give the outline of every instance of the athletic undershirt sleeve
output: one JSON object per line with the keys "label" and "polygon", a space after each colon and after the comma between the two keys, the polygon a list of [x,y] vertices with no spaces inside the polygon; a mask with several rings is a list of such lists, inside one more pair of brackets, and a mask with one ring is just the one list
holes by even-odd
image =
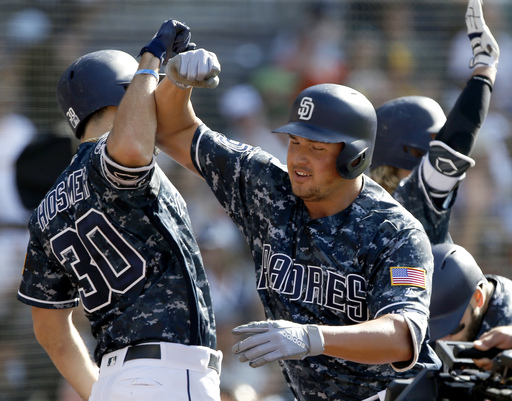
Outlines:
{"label": "athletic undershirt sleeve", "polygon": [[439,141],[443,142],[454,150],[467,156],[471,154],[477,135],[488,113],[492,90],[492,83],[488,78],[478,75],[471,78],[468,82],[448,116],[445,124],[437,135],[435,139]]}

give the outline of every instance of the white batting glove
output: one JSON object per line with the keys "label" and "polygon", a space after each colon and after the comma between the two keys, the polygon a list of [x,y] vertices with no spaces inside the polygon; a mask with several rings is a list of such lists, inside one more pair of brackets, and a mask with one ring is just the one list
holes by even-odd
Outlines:
{"label": "white batting glove", "polygon": [[303,325],[288,321],[282,320],[266,321],[254,322],[236,327],[232,330],[233,334],[249,334],[249,337],[237,343],[232,347],[232,351],[239,356],[239,360],[242,362],[250,361],[249,365],[254,368],[259,367],[269,362],[285,359],[301,360],[308,356],[315,356],[323,353],[325,345],[323,335],[317,325]]}
{"label": "white batting glove", "polygon": [[197,49],[177,54],[169,61],[165,69],[166,76],[177,86],[182,89],[193,87],[216,88],[219,83],[219,74],[221,69],[220,64],[215,53],[207,51],[203,49]]}
{"label": "white batting glove", "polygon": [[482,7],[482,0],[469,0],[466,15],[467,32],[472,48],[474,57],[470,61],[470,68],[473,68],[478,65],[486,65],[496,68],[499,60],[499,47],[497,42],[493,36],[485,22]]}

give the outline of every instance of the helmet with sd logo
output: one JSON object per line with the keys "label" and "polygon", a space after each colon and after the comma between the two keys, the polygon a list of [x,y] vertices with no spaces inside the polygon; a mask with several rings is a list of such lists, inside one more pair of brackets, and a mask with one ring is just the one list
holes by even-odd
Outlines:
{"label": "helmet with sd logo", "polygon": [[57,86],[57,101],[60,109],[77,138],[80,139],[86,121],[93,113],[107,106],[119,106],[122,98],[138,67],[136,59],[127,53],[117,50],[101,50],[84,55],[72,63],[61,76]]}
{"label": "helmet with sd logo", "polygon": [[298,95],[293,103],[288,123],[272,131],[276,133],[284,133],[326,143],[344,143],[344,146],[337,159],[336,164],[337,170],[341,177],[348,179],[353,179],[362,174],[370,164],[373,152],[376,134],[377,124],[376,112],[370,101],[361,93],[346,86],[335,84],[318,84],[305,89]]}

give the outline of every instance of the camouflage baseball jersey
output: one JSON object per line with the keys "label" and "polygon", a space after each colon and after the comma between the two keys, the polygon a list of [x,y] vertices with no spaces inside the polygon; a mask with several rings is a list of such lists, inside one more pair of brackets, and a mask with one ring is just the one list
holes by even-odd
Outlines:
{"label": "camouflage baseball jersey", "polygon": [[449,194],[444,203],[442,210],[433,204],[429,191],[421,175],[421,166],[425,159],[424,157],[421,163],[413,169],[410,175],[401,181],[399,185],[393,194],[393,197],[419,220],[422,224],[432,244],[445,243],[451,243],[453,242],[449,233],[449,226],[452,208],[457,195],[457,187]]}
{"label": "camouflage baseball jersey", "polygon": [[[429,240],[419,222],[379,186],[366,176],[361,194],[349,208],[333,216],[311,220],[303,202],[293,194],[286,167],[277,160],[258,148],[232,141],[202,125],[196,132],[191,151],[193,161],[226,211],[242,232],[250,246],[256,270],[258,292],[268,318],[290,320],[301,324],[348,325],[364,322],[388,313],[402,313],[408,321],[415,346],[415,360],[401,364],[389,365],[363,365],[324,355],[306,358],[300,361],[288,360],[279,363],[291,389],[299,400],[359,400],[371,396],[384,389],[392,379],[416,375],[422,366],[440,367],[440,362],[424,340],[427,324],[433,264]],[[409,370],[417,358],[419,363]]]}
{"label": "camouflage baseball jersey", "polygon": [[32,306],[56,309],[77,307],[80,299],[90,322],[92,333],[97,342],[94,358],[98,364],[103,354],[135,343],[151,340],[216,347],[215,326],[209,289],[200,253],[194,236],[184,200],[155,162],[143,168],[126,168],[115,163],[106,154],[106,135],[96,143],[84,143],[80,145],[70,165],[63,173],[32,215],[29,225],[30,235],[23,275],[18,295],[20,301]]}
{"label": "camouflage baseball jersey", "polygon": [[484,275],[488,280],[493,283],[495,288],[483,320],[480,331],[477,336],[478,339],[483,334],[493,328],[496,327],[508,325],[512,325],[512,280],[509,279],[502,276],[492,275]]}

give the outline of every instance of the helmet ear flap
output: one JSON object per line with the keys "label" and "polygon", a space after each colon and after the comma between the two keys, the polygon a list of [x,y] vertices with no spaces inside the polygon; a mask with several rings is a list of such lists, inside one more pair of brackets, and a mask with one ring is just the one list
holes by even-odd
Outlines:
{"label": "helmet ear flap", "polygon": [[372,155],[371,149],[367,146],[361,149],[361,144],[356,142],[363,142],[361,141],[355,141],[351,143],[345,143],[343,148],[338,156],[336,160],[336,167],[340,176],[346,179],[353,179],[362,174],[369,165],[371,161]]}

